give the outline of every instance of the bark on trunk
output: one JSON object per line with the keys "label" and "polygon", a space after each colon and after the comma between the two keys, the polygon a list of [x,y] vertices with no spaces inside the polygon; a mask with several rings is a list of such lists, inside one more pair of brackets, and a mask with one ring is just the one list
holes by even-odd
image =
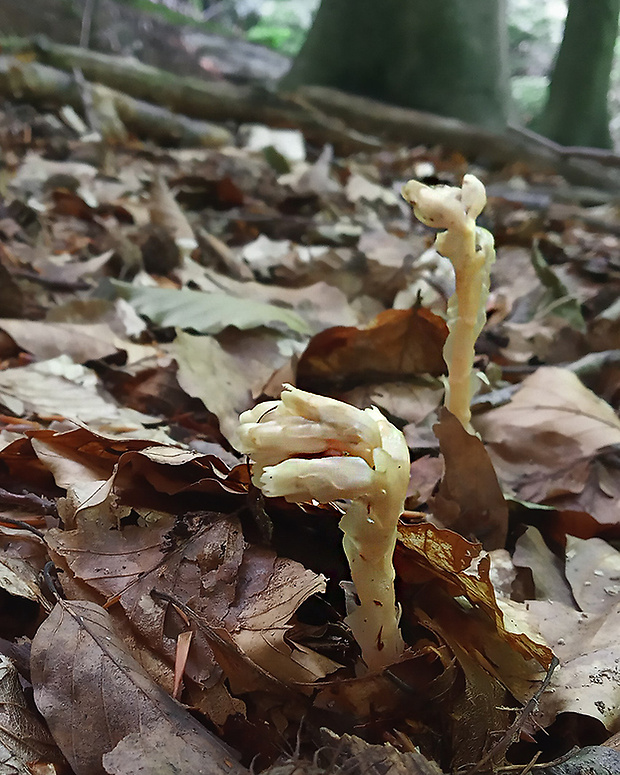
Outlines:
{"label": "bark on trunk", "polygon": [[620,0],[570,0],[563,38],[552,74],[547,103],[540,117],[532,124],[537,131],[563,145],[578,145],[611,148],[612,142],[609,130],[608,95],[615,43],[617,35]]}
{"label": "bark on trunk", "polygon": [[329,86],[403,106],[453,117],[492,129],[503,129],[508,118],[508,77],[506,65],[507,47],[503,0],[441,0],[380,0],[323,0],[304,46],[283,82],[286,89],[305,84]]}

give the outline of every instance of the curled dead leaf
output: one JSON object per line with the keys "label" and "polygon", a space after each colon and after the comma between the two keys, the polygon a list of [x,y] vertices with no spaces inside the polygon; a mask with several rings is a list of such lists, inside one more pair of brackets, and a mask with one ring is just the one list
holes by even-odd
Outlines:
{"label": "curled dead leaf", "polygon": [[443,347],[447,334],[446,324],[441,318],[424,308],[415,307],[409,310],[387,310],[379,314],[367,328],[347,327],[329,328],[313,337],[300,359],[297,370],[297,382],[301,388],[312,391],[331,385],[346,387],[389,379],[400,379],[426,373],[437,376],[444,373]]}

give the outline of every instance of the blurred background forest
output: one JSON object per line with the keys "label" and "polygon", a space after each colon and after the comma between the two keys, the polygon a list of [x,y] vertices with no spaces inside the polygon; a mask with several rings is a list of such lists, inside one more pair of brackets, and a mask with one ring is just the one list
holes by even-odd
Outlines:
{"label": "blurred background forest", "polygon": [[[547,0],[504,0],[493,4],[455,0],[437,5],[418,0],[403,4],[325,0],[319,11],[320,0],[81,0],[34,0],[26,6],[18,0],[5,0],[0,9],[0,27],[4,36],[31,36],[43,33],[58,43],[78,44],[86,21],[89,46],[97,51],[134,56],[141,61],[183,75],[251,81],[294,88],[306,84],[317,84],[407,107],[453,117],[500,132],[507,123],[530,128],[561,145],[617,148],[620,144],[620,67],[615,56],[619,0]],[[573,34],[558,62],[557,84],[549,86],[564,30],[568,6],[573,14]],[[172,26],[182,32],[174,40],[164,31]]]}

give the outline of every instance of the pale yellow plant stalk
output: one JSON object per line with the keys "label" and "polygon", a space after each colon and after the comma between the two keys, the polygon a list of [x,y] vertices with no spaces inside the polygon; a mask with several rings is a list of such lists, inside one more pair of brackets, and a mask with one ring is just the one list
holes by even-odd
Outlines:
{"label": "pale yellow plant stalk", "polygon": [[460,421],[465,429],[471,432],[471,400],[476,390],[477,380],[473,368],[476,341],[486,321],[486,303],[489,292],[491,267],[495,259],[493,236],[483,228],[476,226],[476,219],[486,205],[486,194],[484,186],[474,175],[464,175],[461,188],[446,186],[428,186],[412,179],[403,187],[403,196],[413,207],[415,215],[423,224],[442,230],[435,239],[436,250],[451,261],[455,272],[456,288],[448,303],[447,322],[449,333],[444,350],[444,358],[448,367],[448,378],[446,388],[446,406]]}
{"label": "pale yellow plant stalk", "polygon": [[[403,434],[387,421],[376,407],[362,410],[342,402],[286,386],[279,401],[266,402],[241,415],[236,446],[252,458],[252,481],[269,497],[281,496],[292,502],[345,500],[347,509],[340,523],[343,534],[343,544],[360,604],[346,619],[361,649],[363,659],[370,670],[378,670],[397,661],[405,648],[399,629],[400,611],[395,602],[393,557],[397,536],[397,523],[403,508],[409,480],[409,452]],[[311,458],[307,455],[324,455]]]}

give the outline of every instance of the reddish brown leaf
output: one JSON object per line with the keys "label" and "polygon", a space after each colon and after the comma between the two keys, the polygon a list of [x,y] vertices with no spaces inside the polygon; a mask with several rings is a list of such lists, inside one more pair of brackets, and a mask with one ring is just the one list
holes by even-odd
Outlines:
{"label": "reddish brown leaf", "polygon": [[508,526],[508,509],[490,459],[480,439],[467,432],[460,422],[444,407],[440,414],[440,423],[434,426],[445,462],[445,472],[437,495],[431,499],[431,508],[434,516],[441,524],[469,537],[473,536],[482,542],[485,549],[490,550],[504,547]]}
{"label": "reddish brown leaf", "polygon": [[495,591],[489,577],[490,561],[488,555],[481,553],[481,547],[466,540],[458,534],[450,530],[442,530],[428,523],[413,525],[399,525],[399,541],[395,558],[398,575],[406,582],[414,584],[426,583],[430,580],[440,585],[453,596],[464,595],[475,607],[484,611],[498,637],[527,659],[534,659],[546,668],[550,663],[553,654],[546,645],[535,641],[525,632],[521,634],[514,630],[515,622],[505,620],[503,611],[498,605]]}
{"label": "reddish brown leaf", "polygon": [[315,390],[330,384],[350,387],[354,385],[391,379],[400,379],[424,373],[439,375],[446,371],[442,353],[447,333],[446,323],[439,317],[426,309],[417,307],[409,310],[387,310],[379,314],[368,328],[346,327],[330,328],[316,335],[310,342],[299,362],[297,372],[298,386],[308,390]]}

